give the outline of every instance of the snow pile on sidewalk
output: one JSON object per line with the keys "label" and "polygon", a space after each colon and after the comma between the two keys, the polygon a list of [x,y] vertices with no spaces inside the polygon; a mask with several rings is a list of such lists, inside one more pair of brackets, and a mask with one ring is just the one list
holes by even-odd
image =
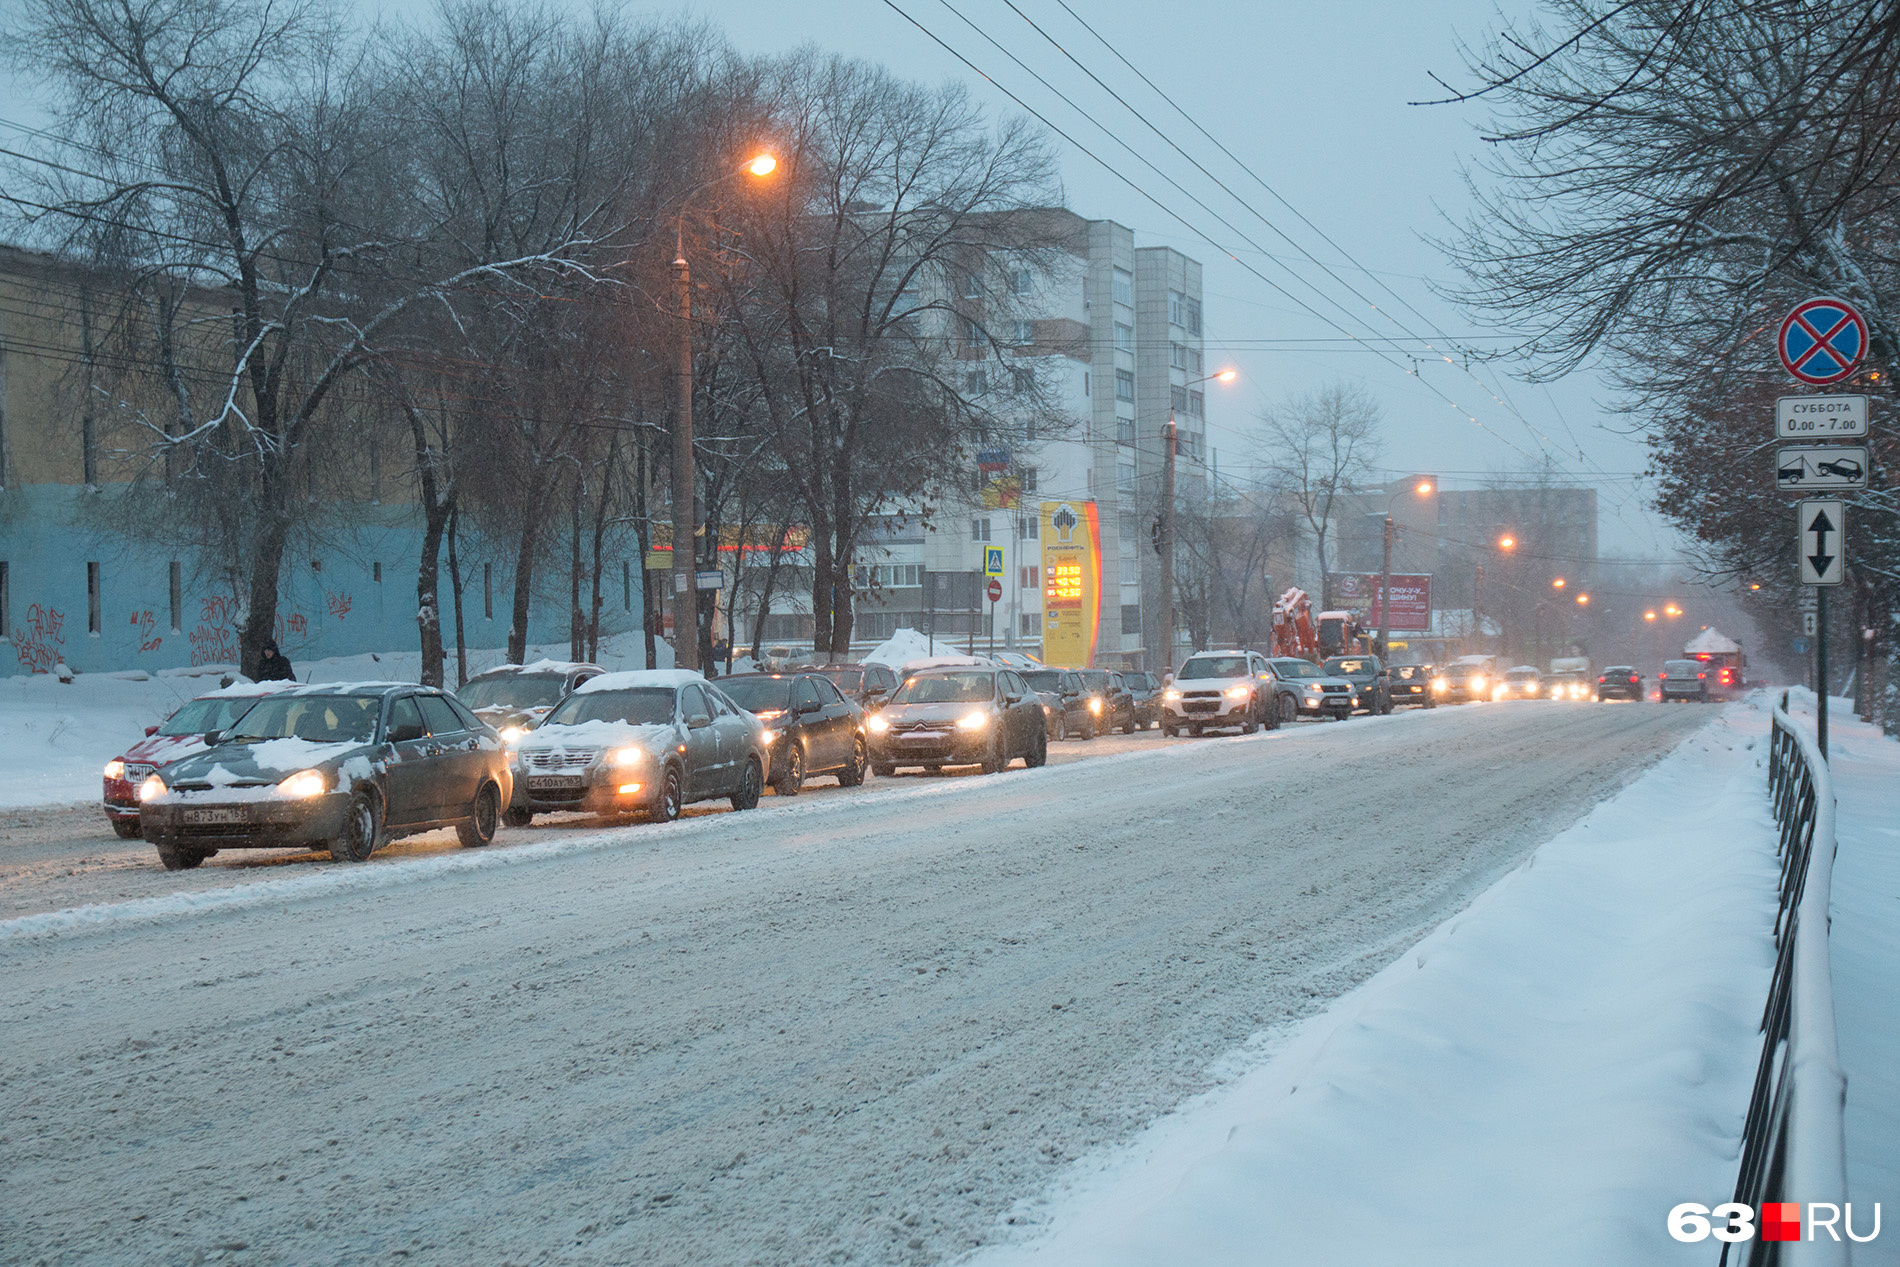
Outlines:
{"label": "snow pile on sidewalk", "polygon": [[[1864,1203],[1883,1202],[1890,1220],[1900,1199],[1900,1022],[1900,743],[1883,736],[1879,727],[1855,720],[1848,699],[1833,699],[1830,704],[1829,762],[1837,803],[1837,849],[1831,893],[1830,957],[1839,1053],[1848,1081],[1845,1126],[1849,1192],[1858,1213]],[[1900,1264],[1900,1236],[1890,1231],[1875,1242],[1854,1247],[1855,1265]],[[1808,691],[1792,691],[1791,714],[1812,723],[1815,697]]]}
{"label": "snow pile on sidewalk", "polygon": [[[76,675],[69,684],[47,674],[0,677],[0,809],[99,799],[102,767],[187,701],[217,687],[220,680],[237,672],[234,665],[208,665],[159,671]],[[299,679],[306,682],[417,681],[420,676],[420,652],[410,650],[293,663]],[[630,635],[604,642],[599,662],[609,670],[645,668],[643,639]],[[470,675],[502,663],[505,654],[499,649],[469,651]],[[569,649],[564,643],[529,647],[527,659],[566,659]],[[671,667],[670,647],[660,644],[661,667]],[[449,670],[452,681],[454,668],[452,649]]]}
{"label": "snow pile on sidewalk", "polygon": [[1677,1244],[1665,1232],[1666,1212],[1679,1201],[1720,1202],[1732,1191],[1739,1137],[1760,1043],[1757,1025],[1771,970],[1776,877],[1773,830],[1764,790],[1768,718],[1762,699],[1729,710],[1383,971],[1281,1042],[1265,1038],[1229,1063],[1250,1070],[1155,1125],[1129,1149],[1079,1163],[1049,1196],[1017,1208],[1011,1223],[1046,1225],[1044,1238],[977,1254],[973,1265],[1249,1264],[1619,1264],[1712,1261],[1709,1244]]}

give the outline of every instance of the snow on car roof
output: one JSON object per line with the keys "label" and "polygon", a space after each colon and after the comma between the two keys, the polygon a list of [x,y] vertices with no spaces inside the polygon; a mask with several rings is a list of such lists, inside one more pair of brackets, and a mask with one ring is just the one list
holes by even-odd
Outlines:
{"label": "snow on car roof", "polygon": [[317,695],[382,693],[391,689],[404,687],[420,689],[417,684],[387,680],[355,682],[284,684],[285,689],[301,694]]}
{"label": "snow on car roof", "polygon": [[474,676],[478,678],[499,675],[510,675],[532,673],[563,673],[590,669],[599,670],[599,666],[588,662],[558,661],[546,658],[527,664],[509,663],[495,666]]}
{"label": "snow on car roof", "polygon": [[193,697],[199,699],[243,697],[259,696],[296,688],[302,684],[291,681],[278,681],[254,682],[243,680]]}
{"label": "snow on car roof", "polygon": [[1732,654],[1741,651],[1739,644],[1711,627],[1703,630],[1684,647],[1685,653],[1692,655],[1699,653],[1716,654]]}
{"label": "snow on car roof", "polygon": [[654,669],[603,673],[578,687],[576,693],[585,693],[646,687],[677,687],[692,683],[703,683],[707,680],[697,671],[681,669]]}

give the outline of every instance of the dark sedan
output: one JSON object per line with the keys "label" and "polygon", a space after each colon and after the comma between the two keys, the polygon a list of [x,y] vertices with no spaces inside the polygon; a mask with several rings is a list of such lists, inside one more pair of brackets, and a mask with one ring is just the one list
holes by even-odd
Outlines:
{"label": "dark sedan", "polygon": [[891,775],[899,765],[935,770],[947,765],[980,764],[986,774],[1000,771],[1019,755],[1028,767],[1042,766],[1048,757],[1045,718],[1040,699],[1016,670],[1003,667],[958,667],[922,671],[907,678],[886,707],[868,721],[874,771],[881,776]]}
{"label": "dark sedan", "polygon": [[1607,666],[1597,679],[1596,696],[1599,702],[1613,698],[1640,701],[1645,700],[1646,692],[1643,676],[1634,666]]}
{"label": "dark sedan", "polygon": [[1161,725],[1162,707],[1162,685],[1153,674],[1142,671],[1120,673],[1121,677],[1131,697],[1135,729],[1157,728]]}
{"label": "dark sedan", "polygon": [[1391,678],[1389,684],[1391,702],[1394,706],[1407,705],[1418,705],[1428,708],[1435,707],[1436,702],[1431,689],[1431,682],[1434,675],[1433,667],[1429,665],[1394,665],[1390,669]]}
{"label": "dark sedan", "polygon": [[495,732],[450,694],[413,685],[373,683],[295,688],[265,697],[205,751],[173,763],[141,784],[141,830],[168,870],[194,867],[222,849],[325,845],[336,860],[362,862],[382,843],[400,836],[453,825],[466,847],[487,844],[513,787],[504,746]]}
{"label": "dark sedan", "polygon": [[1376,715],[1390,714],[1392,707],[1392,700],[1388,688],[1389,672],[1377,656],[1342,656],[1329,658],[1322,666],[1326,672],[1349,682],[1353,688],[1353,707]]}
{"label": "dark sedan", "polygon": [[1103,733],[1111,734],[1118,729],[1131,734],[1134,728],[1134,705],[1132,695],[1122,682],[1119,674],[1104,670],[1077,670],[1087,691],[1103,702],[1097,715],[1098,729]]}
{"label": "dark sedan", "polygon": [[1085,740],[1094,738],[1101,709],[1099,699],[1092,708],[1091,701],[1095,699],[1085,687],[1079,674],[1072,670],[1052,668],[1021,671],[1021,675],[1030,688],[1043,697],[1049,717],[1049,730],[1052,738],[1078,737]]}
{"label": "dark sedan", "polygon": [[525,665],[505,664],[472,677],[456,692],[459,699],[506,740],[513,740],[540,723],[556,705],[580,685],[604,672],[600,665],[544,660]]}
{"label": "dark sedan", "polygon": [[767,780],[781,797],[797,795],[809,775],[835,774],[841,787],[856,787],[864,781],[869,761],[864,709],[844,697],[830,679],[816,672],[777,674],[749,674],[720,678],[718,686],[732,701],[758,718],[765,726],[764,737],[772,758]]}

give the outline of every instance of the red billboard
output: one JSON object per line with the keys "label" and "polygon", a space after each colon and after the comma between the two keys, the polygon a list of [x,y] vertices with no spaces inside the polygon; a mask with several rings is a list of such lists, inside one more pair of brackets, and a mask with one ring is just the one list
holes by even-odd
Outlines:
{"label": "red billboard", "polygon": [[[1399,633],[1425,633],[1432,628],[1429,574],[1393,574],[1390,578],[1391,611],[1390,630]],[[1379,596],[1382,575],[1376,573],[1336,573],[1331,576],[1333,595],[1332,609],[1352,611],[1367,630],[1376,630],[1380,625]]]}

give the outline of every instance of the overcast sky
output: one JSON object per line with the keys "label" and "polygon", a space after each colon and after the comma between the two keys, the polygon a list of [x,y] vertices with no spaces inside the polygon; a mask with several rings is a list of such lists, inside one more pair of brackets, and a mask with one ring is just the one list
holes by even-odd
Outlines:
{"label": "overcast sky", "polygon": [[[1072,9],[1270,187],[1271,194],[1163,102],[1055,0],[1015,0],[1016,5],[1166,135],[1156,135],[1001,0],[895,0],[895,4],[997,81],[995,88],[881,0],[703,0],[669,8],[717,21],[741,50],[768,54],[808,44],[882,62],[907,77],[964,80],[1000,109],[1015,110],[1007,88],[1074,139],[1061,150],[1068,204],[1081,215],[1129,224],[1141,244],[1172,246],[1204,262],[1208,363],[1238,367],[1238,383],[1209,393],[1209,441],[1228,470],[1242,466],[1250,420],[1266,404],[1339,378],[1364,382],[1385,405],[1388,467],[1396,474],[1436,472],[1452,486],[1553,460],[1559,474],[1599,486],[1604,554],[1667,552],[1677,538],[1645,505],[1644,452],[1593,376],[1579,375],[1548,387],[1527,385],[1496,364],[1449,367],[1417,342],[1379,357],[1344,337],[1430,335],[1434,346],[1498,347],[1505,341],[1430,290],[1452,271],[1427,240],[1468,205],[1458,170],[1481,151],[1473,108],[1407,104],[1443,95],[1429,75],[1460,79],[1459,38],[1479,43],[1503,20],[1490,0],[1385,0],[1353,4],[1251,0],[1067,0]],[[364,0],[363,10],[406,20],[427,16],[428,0]],[[30,95],[16,82],[0,101],[0,118],[33,120]],[[1206,212],[1122,147],[1124,142],[1214,209]],[[1239,197],[1229,196],[1169,145],[1186,149]],[[1033,80],[1030,69],[1074,100],[1073,107]],[[1327,246],[1275,193],[1344,251]],[[1300,247],[1320,258],[1338,281],[1301,256]],[[1515,17],[1529,6],[1507,1],[1502,12]],[[1030,68],[1014,65],[979,29]],[[1376,313],[1347,284],[1383,307]]]}

